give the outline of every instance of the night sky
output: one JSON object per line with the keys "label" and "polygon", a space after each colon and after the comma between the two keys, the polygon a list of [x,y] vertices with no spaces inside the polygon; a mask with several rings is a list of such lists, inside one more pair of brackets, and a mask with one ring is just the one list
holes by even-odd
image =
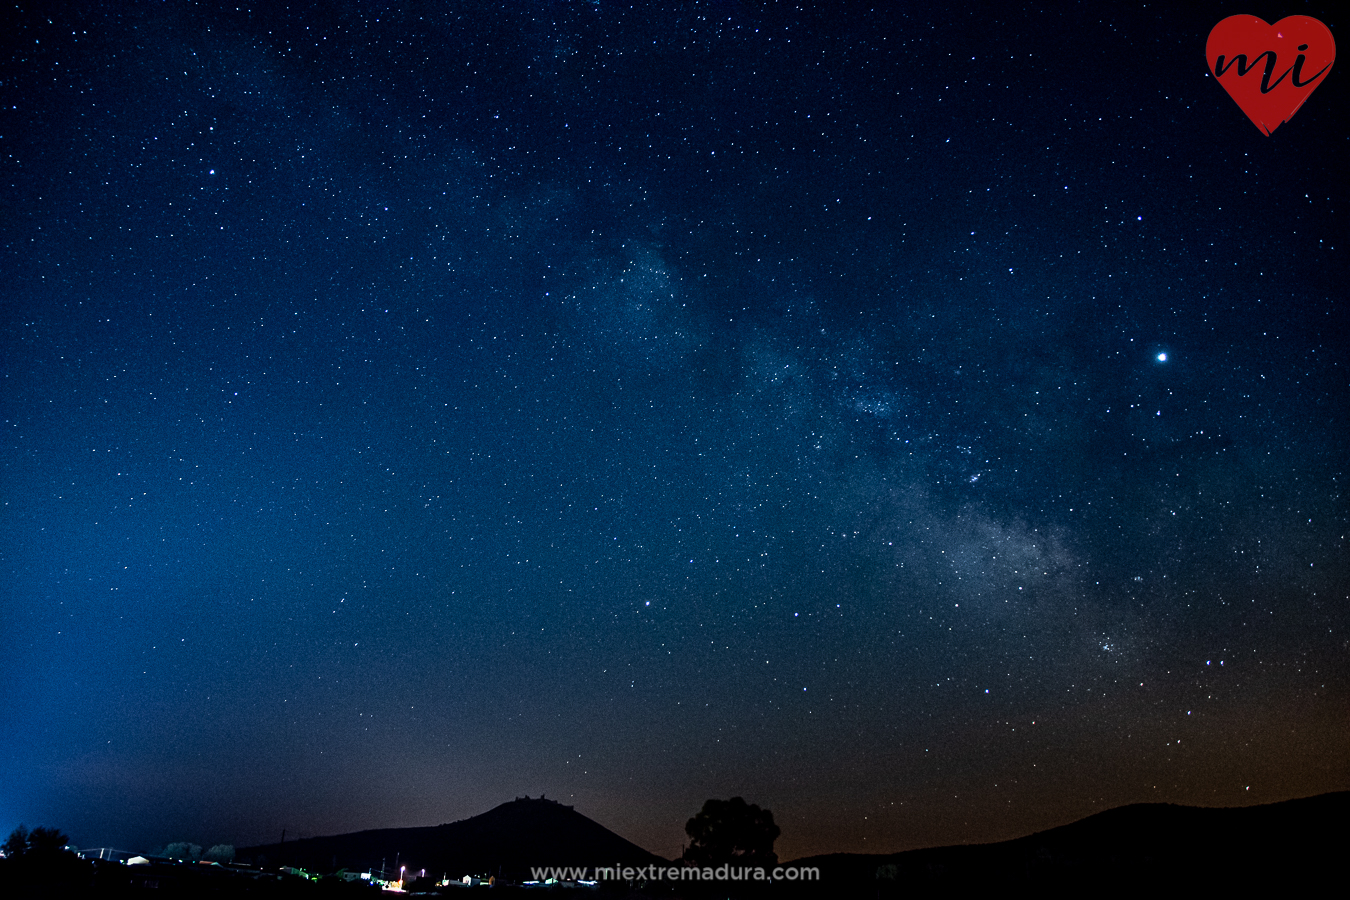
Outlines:
{"label": "night sky", "polygon": [[11,2],[0,15],[0,641],[0,827],[57,825],[79,846],[246,843],[462,819],[523,795],[556,798],[664,857],[680,853],[684,823],[708,798],[741,795],[775,813],[780,857],[1003,839],[1136,801],[1239,806],[1350,788],[1350,313],[1347,309],[1350,120],[1342,61],[1289,123],[1265,137],[1207,72],[1204,39],[1224,15],[1314,15],[1338,33],[1333,3],[1062,4],[1025,12],[1010,5],[572,2],[217,4]]}

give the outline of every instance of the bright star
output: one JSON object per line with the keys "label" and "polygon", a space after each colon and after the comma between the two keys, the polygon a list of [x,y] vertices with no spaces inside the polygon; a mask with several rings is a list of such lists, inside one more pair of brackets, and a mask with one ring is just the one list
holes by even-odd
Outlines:
{"label": "bright star", "polygon": [[1157,355],[1156,359],[1160,362],[1167,362],[1167,353],[1163,352]]}

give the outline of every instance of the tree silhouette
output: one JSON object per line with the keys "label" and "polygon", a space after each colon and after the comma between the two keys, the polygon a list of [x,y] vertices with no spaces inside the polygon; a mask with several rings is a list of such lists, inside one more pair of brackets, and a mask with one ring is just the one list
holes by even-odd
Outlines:
{"label": "tree silhouette", "polygon": [[5,841],[3,847],[6,858],[0,862],[0,896],[31,897],[87,896],[93,875],[93,864],[83,860],[66,848],[68,837],[56,828],[39,827],[30,831],[20,824]]}
{"label": "tree silhouette", "polygon": [[727,800],[709,799],[698,814],[689,820],[684,828],[692,841],[684,857],[686,861],[701,866],[728,864],[771,867],[777,864],[777,857],[773,849],[774,842],[781,832],[774,822],[772,813],[753,804],[748,804],[740,796]]}
{"label": "tree silhouette", "polygon": [[30,831],[21,824],[9,836],[2,846],[6,856],[12,858],[28,856],[51,858],[63,851],[69,839],[57,828],[38,827]]}
{"label": "tree silhouette", "polygon": [[25,826],[21,824],[8,836],[1,849],[7,858],[15,858],[25,854],[28,846],[29,832]]}
{"label": "tree silhouette", "polygon": [[196,861],[201,858],[202,846],[189,842],[176,842],[167,845],[160,855],[175,859]]}

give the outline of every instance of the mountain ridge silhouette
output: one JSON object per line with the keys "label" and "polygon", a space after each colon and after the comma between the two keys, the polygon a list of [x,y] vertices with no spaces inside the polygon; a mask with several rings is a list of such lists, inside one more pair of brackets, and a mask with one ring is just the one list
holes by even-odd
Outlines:
{"label": "mountain ridge silhouette", "polygon": [[[775,884],[773,894],[784,897],[846,896],[898,897],[915,889],[992,888],[1021,885],[1116,893],[1166,887],[1206,888],[1215,886],[1288,885],[1316,875],[1334,875],[1344,847],[1350,844],[1350,790],[1275,803],[1242,807],[1197,807],[1158,803],[1132,804],[1100,812],[1068,824],[1001,842],[934,847],[887,854],[822,854],[785,861],[784,866],[820,868],[819,881]],[[518,881],[531,877],[531,867],[641,866],[672,863],[625,839],[562,803],[526,797],[502,804],[480,815],[436,826],[376,829],[240,849],[239,861],[331,872],[340,868],[397,872],[396,864],[434,876],[495,875]]]}
{"label": "mountain ridge silhouette", "polygon": [[818,891],[865,891],[864,896],[895,897],[915,889],[987,888],[1020,885],[1129,892],[1150,888],[1272,885],[1300,883],[1308,877],[1337,875],[1345,847],[1350,845],[1350,790],[1273,803],[1241,807],[1197,807],[1160,803],[1133,804],[1106,810],[1067,824],[1002,842],[934,847],[887,854],[824,854],[792,860],[788,865],[820,867],[821,879],[814,886],[803,884],[783,896],[816,896]]}
{"label": "mountain ridge silhouette", "polygon": [[524,797],[502,804],[482,814],[435,826],[377,829],[242,848],[236,858],[261,864],[292,866],[318,872],[332,872],[341,868],[372,871],[383,865],[393,872],[396,859],[412,873],[425,868],[429,876],[499,875],[515,880],[529,878],[531,867],[568,866],[642,866],[668,862],[561,803],[549,799]]}

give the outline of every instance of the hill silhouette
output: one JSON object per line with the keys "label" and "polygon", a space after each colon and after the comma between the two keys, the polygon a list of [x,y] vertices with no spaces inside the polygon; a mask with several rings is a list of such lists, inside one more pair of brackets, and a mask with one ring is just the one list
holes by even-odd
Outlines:
{"label": "hill silhouette", "polygon": [[1350,792],[1341,792],[1267,805],[1238,808],[1202,808],[1163,804],[1136,804],[1099,813],[1080,821],[1021,838],[993,844],[941,847],[890,854],[832,854],[794,860],[791,865],[820,867],[822,878],[813,885],[785,886],[782,897],[835,896],[898,897],[920,891],[1021,887],[1114,894],[1223,887],[1290,887],[1342,876],[1345,848],[1350,845]]}
{"label": "hill silhouette", "polygon": [[[1350,791],[1267,805],[1237,808],[1202,808],[1163,804],[1136,804],[1099,813],[1077,822],[1000,843],[929,848],[892,854],[830,854],[793,860],[783,865],[820,867],[819,881],[767,885],[770,895],[783,898],[848,896],[886,898],[936,892],[1026,887],[1039,890],[1114,895],[1235,888],[1287,889],[1339,876],[1345,847],[1350,844]],[[533,866],[645,865],[667,862],[566,806],[550,800],[522,798],[462,821],[431,827],[372,830],[241,849],[240,861],[301,867],[317,872],[378,869],[383,861],[392,871],[396,858],[412,872],[425,868],[430,876],[497,875],[524,881]]]}
{"label": "hill silhouette", "polygon": [[243,848],[237,858],[261,864],[294,866],[316,872],[331,872],[343,868],[363,871],[378,870],[382,863],[393,872],[396,859],[412,873],[425,868],[429,876],[458,878],[468,874],[498,875],[514,880],[528,879],[530,867],[551,866],[647,865],[666,861],[625,839],[556,800],[519,798],[471,818],[437,826],[372,830]]}

